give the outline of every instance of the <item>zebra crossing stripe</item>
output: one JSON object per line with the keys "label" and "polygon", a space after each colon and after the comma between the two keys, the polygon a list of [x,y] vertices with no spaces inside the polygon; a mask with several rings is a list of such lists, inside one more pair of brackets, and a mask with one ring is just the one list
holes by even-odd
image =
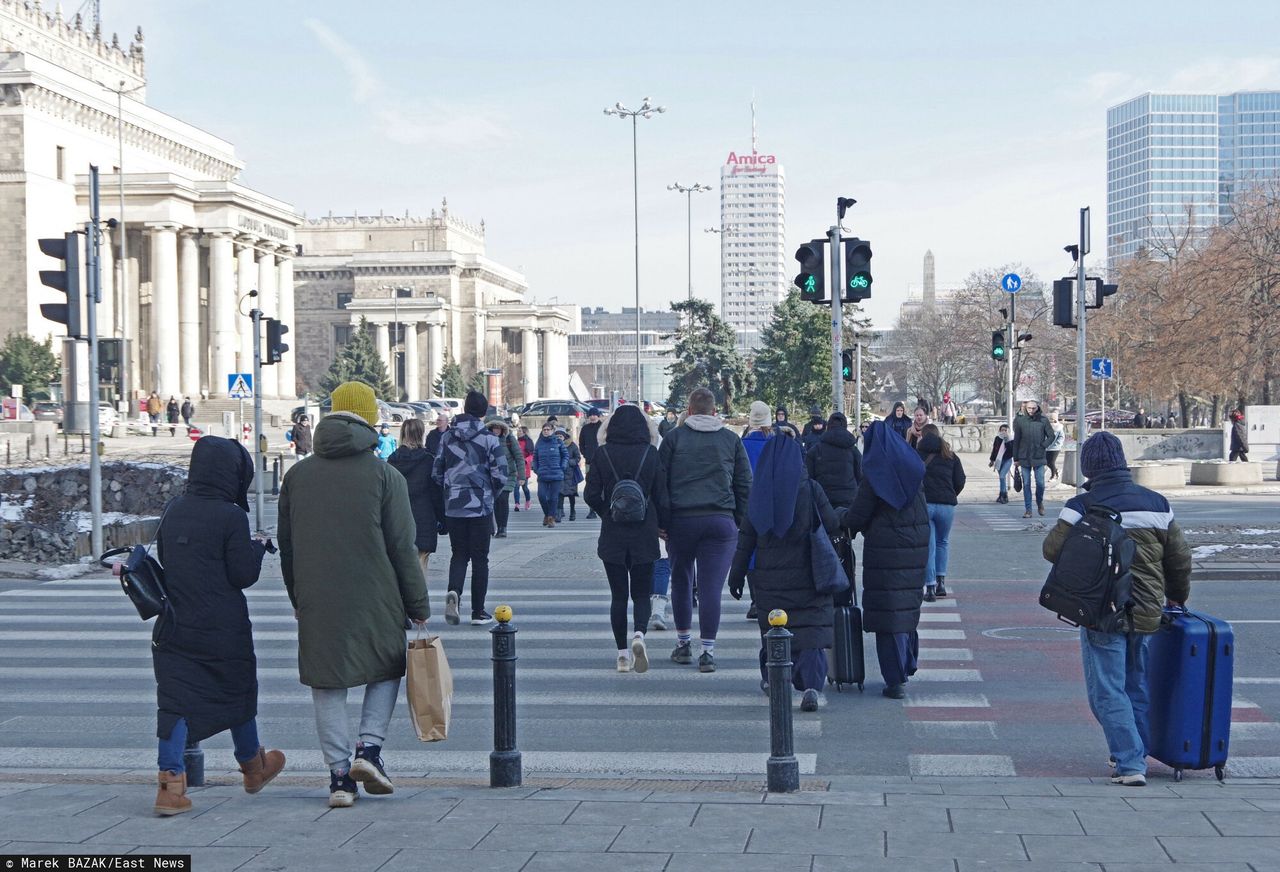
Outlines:
{"label": "zebra crossing stripe", "polygon": [[1012,776],[1016,774],[1012,758],[1005,755],[964,754],[960,755],[930,754],[914,754],[908,756],[911,776]]}

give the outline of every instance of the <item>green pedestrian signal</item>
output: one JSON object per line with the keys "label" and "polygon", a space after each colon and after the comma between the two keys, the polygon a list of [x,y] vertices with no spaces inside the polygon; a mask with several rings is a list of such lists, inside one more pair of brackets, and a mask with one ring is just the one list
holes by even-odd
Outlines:
{"label": "green pedestrian signal", "polygon": [[799,247],[794,258],[799,262],[801,271],[794,279],[794,283],[800,290],[801,299],[815,303],[825,303],[824,268],[823,260],[825,240],[814,240]]}
{"label": "green pedestrian signal", "polygon": [[842,377],[844,381],[854,381],[854,369],[853,352],[848,350],[842,350]]}

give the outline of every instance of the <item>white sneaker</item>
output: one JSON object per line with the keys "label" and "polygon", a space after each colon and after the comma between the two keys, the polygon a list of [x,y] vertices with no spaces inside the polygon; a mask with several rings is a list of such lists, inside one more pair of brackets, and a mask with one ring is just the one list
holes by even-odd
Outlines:
{"label": "white sneaker", "polygon": [[628,673],[632,671],[632,661],[630,656],[626,654],[618,654],[617,659],[616,668],[619,673]]}
{"label": "white sneaker", "polygon": [[633,637],[630,646],[631,654],[634,662],[633,666],[635,673],[645,673],[648,669],[649,665],[646,646],[643,636],[637,635]]}
{"label": "white sneaker", "polygon": [[651,631],[668,629],[668,623],[665,614],[668,598],[660,595],[653,595],[651,598],[651,615],[647,629]]}
{"label": "white sneaker", "polygon": [[1146,786],[1146,778],[1144,774],[1138,773],[1131,773],[1129,774],[1118,774],[1112,777],[1111,782],[1113,784],[1132,787],[1142,787]]}
{"label": "white sneaker", "polygon": [[448,624],[453,625],[459,624],[460,617],[459,612],[459,598],[457,593],[450,591],[446,594],[445,609],[445,619]]}

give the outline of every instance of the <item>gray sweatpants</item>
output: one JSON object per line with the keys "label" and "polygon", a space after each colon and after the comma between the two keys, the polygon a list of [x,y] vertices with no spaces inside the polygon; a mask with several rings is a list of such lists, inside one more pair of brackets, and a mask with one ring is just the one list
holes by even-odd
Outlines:
{"label": "gray sweatpants", "polygon": [[[350,769],[352,748],[350,723],[347,710],[348,689],[323,689],[313,688],[312,693],[317,731],[325,761],[332,773],[344,773]],[[389,723],[397,701],[400,678],[365,685],[358,738],[360,742],[379,746],[384,743]]]}

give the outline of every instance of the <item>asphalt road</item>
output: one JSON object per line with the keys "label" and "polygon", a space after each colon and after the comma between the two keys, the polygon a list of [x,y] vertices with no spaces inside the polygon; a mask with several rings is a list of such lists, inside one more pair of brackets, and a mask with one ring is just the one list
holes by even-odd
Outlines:
{"label": "asphalt road", "polygon": [[[976,474],[957,515],[948,585],[955,596],[926,607],[921,625],[922,664],[903,703],[883,698],[870,637],[867,641],[868,680],[865,691],[831,692],[817,714],[795,713],[796,748],[804,773],[872,775],[1105,775],[1106,747],[1084,699],[1076,632],[1039,607],[1035,598],[1047,567],[1038,554],[1045,529],[1070,489],[1052,489],[1047,499],[1048,518],[1024,521],[1020,504],[994,505],[994,480]],[[669,662],[674,632],[649,634],[653,668],[645,675],[615,673],[604,572],[594,554],[598,523],[581,519],[547,531],[535,512],[513,514],[510,539],[495,541],[489,607],[511,604],[518,629],[520,743],[527,773],[660,774],[762,774],[768,751],[768,708],[757,686],[757,631],[727,594],[714,675]],[[150,671],[149,634],[111,578],[99,574],[67,580],[0,580],[0,770],[151,770],[154,763],[154,688]],[[1192,605],[1236,624],[1238,653],[1231,774],[1280,777],[1280,602],[1272,591],[1280,582],[1249,577],[1248,571],[1224,581],[1206,569],[1193,589]],[[401,706],[384,753],[392,773],[485,773],[491,742],[490,635],[485,629],[442,623],[446,543],[431,568],[432,630],[443,636],[457,685],[450,739],[430,746],[417,742]],[[288,751],[291,770],[322,771],[308,691],[297,682],[294,620],[274,560],[249,594],[260,665],[260,731],[265,743]],[[1280,527],[1280,497],[1252,496],[1185,500],[1174,505],[1185,526]],[[210,768],[231,769],[229,738],[206,741]]]}

